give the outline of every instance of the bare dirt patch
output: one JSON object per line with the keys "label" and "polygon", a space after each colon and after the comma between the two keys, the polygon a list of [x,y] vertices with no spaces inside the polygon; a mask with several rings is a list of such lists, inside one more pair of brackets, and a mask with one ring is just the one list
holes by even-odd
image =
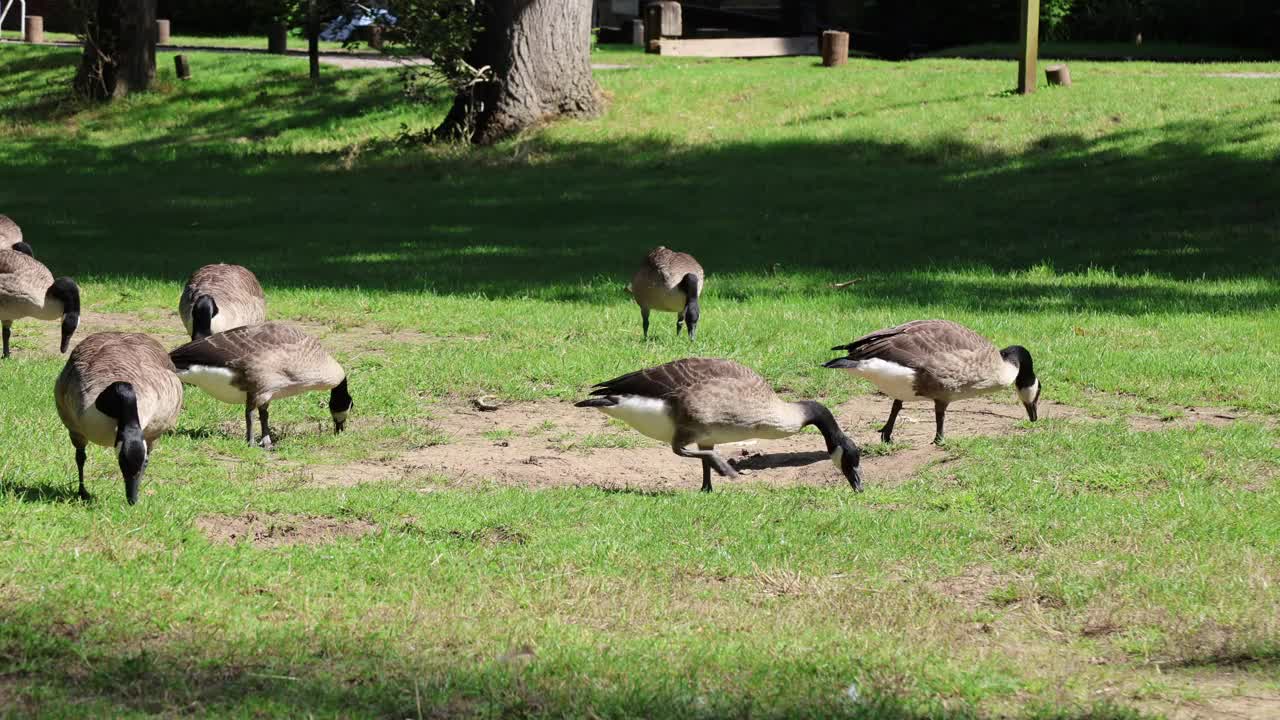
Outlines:
{"label": "bare dirt patch", "polygon": [[[490,412],[467,405],[444,405],[433,410],[434,424],[451,437],[447,444],[410,450],[389,459],[368,460],[342,465],[312,465],[290,471],[315,486],[352,486],[367,482],[443,479],[450,486],[500,485],[533,488],[594,486],[605,490],[629,492],[669,492],[700,487],[700,463],[674,455],[670,449],[610,420],[601,413],[554,400],[503,405]],[[771,486],[848,486],[844,477],[829,461],[822,437],[814,431],[779,440],[758,440],[719,446],[718,450],[743,474],[738,480],[712,478],[717,488],[753,483]],[[890,487],[912,478],[927,467],[951,458],[947,450],[933,445],[934,422],[932,405],[909,405],[900,413],[893,445],[887,454],[865,455],[861,462],[867,483]],[[1026,417],[1020,406],[973,399],[950,409],[947,431],[953,437],[1017,432],[1015,424]],[[879,442],[877,429],[887,415],[890,402],[884,398],[870,395],[856,398],[834,409],[840,423],[862,445]],[[1046,402],[1042,407],[1042,417],[1086,417],[1082,410]],[[427,483],[426,492],[440,486]]]}
{"label": "bare dirt patch", "polygon": [[1157,713],[1172,720],[1273,720],[1280,717],[1280,691],[1260,684],[1257,680],[1244,673],[1223,672],[1206,677],[1182,678],[1165,674],[1161,679],[1175,685],[1190,697],[1182,699],[1169,699],[1170,693],[1164,693],[1165,698],[1138,703],[1141,709]]}
{"label": "bare dirt patch", "polygon": [[1010,584],[1014,577],[1000,574],[988,565],[978,565],[967,568],[960,574],[935,581],[928,585],[933,591],[956,602],[967,610],[972,611],[989,601],[993,593]]}
{"label": "bare dirt patch", "polygon": [[292,545],[318,545],[330,542],[342,537],[360,537],[377,529],[375,524],[362,520],[342,520],[326,517],[263,514],[259,515],[250,513],[242,516],[206,515],[196,518],[194,525],[212,541],[227,544],[234,544],[247,540],[257,547],[268,548]]}

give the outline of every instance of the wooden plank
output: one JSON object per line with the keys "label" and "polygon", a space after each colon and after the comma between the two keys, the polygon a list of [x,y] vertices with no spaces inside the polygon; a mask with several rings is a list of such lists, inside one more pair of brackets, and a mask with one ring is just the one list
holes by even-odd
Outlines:
{"label": "wooden plank", "polygon": [[657,42],[660,55],[690,57],[748,58],[819,55],[818,37],[814,36],[797,37],[720,38],[716,39],[663,39]]}
{"label": "wooden plank", "polygon": [[1037,70],[1040,0],[1021,0],[1021,6],[1019,30],[1020,34],[1020,45],[1018,87],[1018,92],[1025,95],[1035,92],[1037,83]]}

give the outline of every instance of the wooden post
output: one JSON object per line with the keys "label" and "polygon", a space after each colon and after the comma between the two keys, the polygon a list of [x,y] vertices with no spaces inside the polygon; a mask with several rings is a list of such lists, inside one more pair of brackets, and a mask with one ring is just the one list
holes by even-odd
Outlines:
{"label": "wooden post", "polygon": [[636,46],[645,46],[645,23],[639,19],[633,19],[627,21],[624,25],[623,34],[629,43]]}
{"label": "wooden post", "polygon": [[307,25],[308,41],[309,73],[310,79],[314,82],[318,82],[320,77],[319,52],[319,20],[317,4],[317,0],[308,0],[308,18]]}
{"label": "wooden post", "polygon": [[170,20],[166,19],[156,19],[156,45],[165,45],[171,43],[171,33],[170,35],[171,25]]}
{"label": "wooden post", "polygon": [[849,53],[850,36],[847,32],[828,30],[822,33],[821,47],[822,63],[824,67],[833,67],[847,64]]}
{"label": "wooden post", "polygon": [[44,43],[44,31],[43,16],[29,15],[26,18],[26,24],[24,30],[24,41],[30,43]]}
{"label": "wooden post", "polygon": [[287,50],[288,32],[288,28],[284,22],[271,24],[268,29],[268,52],[272,54],[286,54]]}
{"label": "wooden post", "polygon": [[657,52],[656,42],[664,38],[680,38],[683,34],[681,4],[672,0],[659,0],[645,6],[645,43],[647,52]]}
{"label": "wooden post", "polygon": [[186,56],[182,54],[177,54],[174,59],[175,63],[175,68],[178,79],[183,80],[189,80],[191,77],[191,72],[188,60]]}
{"label": "wooden post", "polygon": [[1037,69],[1039,22],[1039,8],[1040,0],[1021,0],[1019,73],[1018,82],[1018,92],[1025,95],[1035,92],[1037,80]]}
{"label": "wooden post", "polygon": [[1049,85],[1058,85],[1068,87],[1072,84],[1069,68],[1066,64],[1059,64],[1046,67],[1046,78]]}

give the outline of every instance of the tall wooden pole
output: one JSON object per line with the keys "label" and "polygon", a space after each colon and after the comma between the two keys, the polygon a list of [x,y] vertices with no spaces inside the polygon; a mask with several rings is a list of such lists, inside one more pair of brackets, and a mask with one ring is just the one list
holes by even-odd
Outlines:
{"label": "tall wooden pole", "polygon": [[320,75],[319,52],[319,20],[316,0],[309,0],[308,5],[307,30],[308,36],[308,47],[310,79],[314,82],[318,82]]}
{"label": "tall wooden pole", "polygon": [[1037,83],[1037,68],[1040,0],[1021,0],[1020,25],[1020,46],[1018,88],[1020,94],[1030,94],[1035,92]]}

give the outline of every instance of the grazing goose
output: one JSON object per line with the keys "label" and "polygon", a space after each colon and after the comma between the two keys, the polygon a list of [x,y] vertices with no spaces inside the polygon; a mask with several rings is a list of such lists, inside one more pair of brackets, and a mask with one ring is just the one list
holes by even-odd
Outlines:
{"label": "grazing goose", "polygon": [[943,442],[945,412],[950,402],[989,393],[1013,384],[1032,422],[1037,419],[1037,405],[1041,388],[1034,371],[1031,355],[1024,347],[1015,345],[999,350],[988,340],[962,325],[944,320],[920,320],[870,333],[847,345],[831,348],[846,351],[848,357],[833,359],[824,365],[829,368],[846,369],[869,380],[894,400],[888,420],[881,430],[882,442],[890,443],[895,421],[904,401],[933,400],[935,404],[936,433],[934,443]]}
{"label": "grazing goose", "polygon": [[[588,399],[578,402],[576,407],[590,407],[621,420],[644,435],[669,444],[678,456],[702,459],[704,493],[711,491],[710,471],[714,468],[721,476],[734,477],[738,474],[713,448],[718,444],[756,438],[775,439],[790,436],[813,424],[822,432],[831,459],[856,491],[861,491],[860,450],[843,432],[828,409],[816,401],[784,402],[757,372],[727,359],[688,358],[624,375],[594,386]],[[690,444],[697,445],[697,450],[687,449]]]}
{"label": "grazing goose", "polygon": [[643,265],[635,274],[628,288],[641,310],[644,335],[647,339],[650,310],[656,310],[677,313],[677,336],[681,330],[682,323],[687,323],[690,340],[694,340],[700,311],[698,300],[704,284],[704,271],[700,264],[690,255],[659,246],[648,254]]}
{"label": "grazing goose", "polygon": [[329,407],[337,434],[341,432],[353,403],[349,393],[345,371],[324,349],[316,339],[288,324],[272,322],[236,328],[188,343],[172,351],[170,355],[182,382],[199,387],[221,402],[245,405],[246,441],[252,445],[252,411],[258,409],[264,447],[271,447],[268,413],[270,401],[318,390],[330,390]]}
{"label": "grazing goose", "polygon": [[183,399],[182,387],[168,354],[158,342],[142,334],[105,332],[91,335],[80,342],[71,354],[55,385],[55,399],[59,416],[67,429],[76,452],[80,497],[89,499],[84,483],[85,448],[89,442],[106,447],[114,447],[125,482],[127,503],[136,504],[138,491],[155,439],[175,427]]}
{"label": "grazing goose", "polygon": [[0,250],[11,249],[34,257],[32,248],[23,239],[21,228],[10,218],[6,215],[0,214]]}
{"label": "grazing goose", "polygon": [[79,288],[71,278],[65,277],[54,279],[46,267],[29,255],[11,250],[0,250],[0,324],[2,328],[4,358],[9,358],[11,327],[14,320],[29,317],[45,320],[62,319],[60,352],[67,352],[70,339],[79,325],[80,301]]}
{"label": "grazing goose", "polygon": [[198,268],[188,280],[179,301],[179,314],[192,340],[198,340],[213,334],[243,326],[263,323],[266,318],[265,295],[255,275],[243,266],[227,264],[213,264]]}

